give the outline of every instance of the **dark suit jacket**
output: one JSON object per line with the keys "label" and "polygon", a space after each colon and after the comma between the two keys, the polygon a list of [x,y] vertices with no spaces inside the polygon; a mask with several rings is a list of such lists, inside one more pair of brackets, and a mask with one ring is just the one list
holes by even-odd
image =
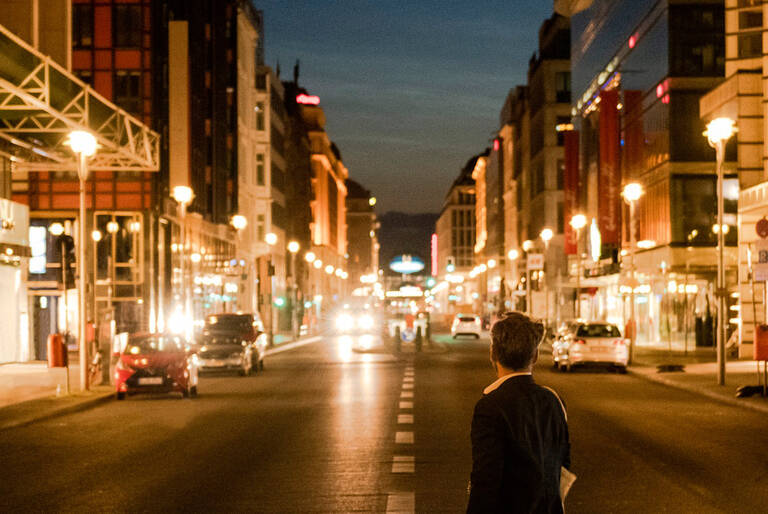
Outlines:
{"label": "dark suit jacket", "polygon": [[468,513],[559,513],[563,511],[559,493],[561,466],[570,467],[570,445],[566,418],[558,397],[550,390],[534,383],[531,375],[509,377],[497,388],[482,397],[475,406],[471,431],[473,462]]}

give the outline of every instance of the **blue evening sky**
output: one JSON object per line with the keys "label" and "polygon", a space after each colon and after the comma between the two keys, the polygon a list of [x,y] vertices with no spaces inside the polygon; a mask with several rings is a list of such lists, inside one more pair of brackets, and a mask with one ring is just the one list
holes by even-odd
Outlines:
{"label": "blue evening sky", "polygon": [[326,129],[339,148],[352,178],[374,193],[379,200],[376,211],[439,212],[448,188],[468,158],[484,149],[498,126],[499,112],[510,88],[526,82],[528,61],[536,49],[539,25],[552,14],[552,0],[475,0],[455,1],[413,0],[254,0],[255,6],[264,11],[266,60],[273,68],[279,60],[282,79],[291,79],[296,58],[301,59],[300,84],[319,97],[327,119]]}

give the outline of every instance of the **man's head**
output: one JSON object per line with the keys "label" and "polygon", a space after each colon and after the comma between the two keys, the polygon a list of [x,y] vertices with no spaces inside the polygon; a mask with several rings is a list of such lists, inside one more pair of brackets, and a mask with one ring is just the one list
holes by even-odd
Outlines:
{"label": "man's head", "polygon": [[538,354],[538,346],[543,336],[544,328],[542,324],[519,312],[505,312],[491,329],[491,343],[490,352],[492,362],[501,366],[506,369],[516,371],[529,369],[536,359]]}

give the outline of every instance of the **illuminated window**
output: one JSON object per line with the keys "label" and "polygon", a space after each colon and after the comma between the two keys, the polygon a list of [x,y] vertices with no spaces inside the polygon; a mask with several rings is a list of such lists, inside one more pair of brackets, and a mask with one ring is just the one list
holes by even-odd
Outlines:
{"label": "illuminated window", "polygon": [[124,5],[114,5],[112,12],[112,23],[113,29],[112,34],[114,46],[123,48],[134,47],[141,47],[142,31],[141,5]]}
{"label": "illuminated window", "polygon": [[745,58],[760,57],[762,54],[762,32],[755,32],[753,33],[744,34],[738,36],[738,58]]}
{"label": "illuminated window", "polygon": [[141,84],[141,72],[137,71],[128,71],[122,70],[114,73],[113,96],[115,103],[130,113],[139,115],[142,111]]}
{"label": "illuminated window", "polygon": [[72,43],[74,48],[90,48],[93,43],[93,32],[94,26],[93,9],[91,5],[87,4],[74,4],[72,7]]}
{"label": "illuminated window", "polygon": [[264,153],[260,153],[256,155],[256,184],[261,186],[265,185],[265,180],[264,157]]}
{"label": "illuminated window", "polygon": [[263,102],[258,102],[255,107],[256,121],[256,130],[262,131],[265,130],[265,107]]}

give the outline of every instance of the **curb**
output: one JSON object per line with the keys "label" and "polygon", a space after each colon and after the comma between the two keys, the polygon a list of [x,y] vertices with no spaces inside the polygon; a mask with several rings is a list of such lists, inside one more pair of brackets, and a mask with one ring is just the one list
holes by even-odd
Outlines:
{"label": "curb", "polygon": [[[10,419],[6,421],[0,420],[0,430],[3,430],[25,426],[37,422],[91,409],[97,405],[111,401],[114,396],[113,392],[104,392],[78,402],[71,404],[36,412],[30,415],[22,415],[15,419]],[[31,400],[30,402],[40,402],[55,401],[55,399],[45,398],[46,399]],[[0,412],[0,418],[3,418],[3,408]],[[29,402],[24,402],[18,405],[28,404]],[[12,409],[13,405],[5,408]]]}
{"label": "curb", "polygon": [[632,375],[646,380],[652,382],[706,397],[713,400],[729,405],[744,408],[763,413],[768,413],[768,404],[764,405],[748,402],[741,401],[740,398],[723,396],[709,391],[700,389],[696,387],[683,384],[661,377],[649,374],[645,374],[628,367],[628,373]]}

